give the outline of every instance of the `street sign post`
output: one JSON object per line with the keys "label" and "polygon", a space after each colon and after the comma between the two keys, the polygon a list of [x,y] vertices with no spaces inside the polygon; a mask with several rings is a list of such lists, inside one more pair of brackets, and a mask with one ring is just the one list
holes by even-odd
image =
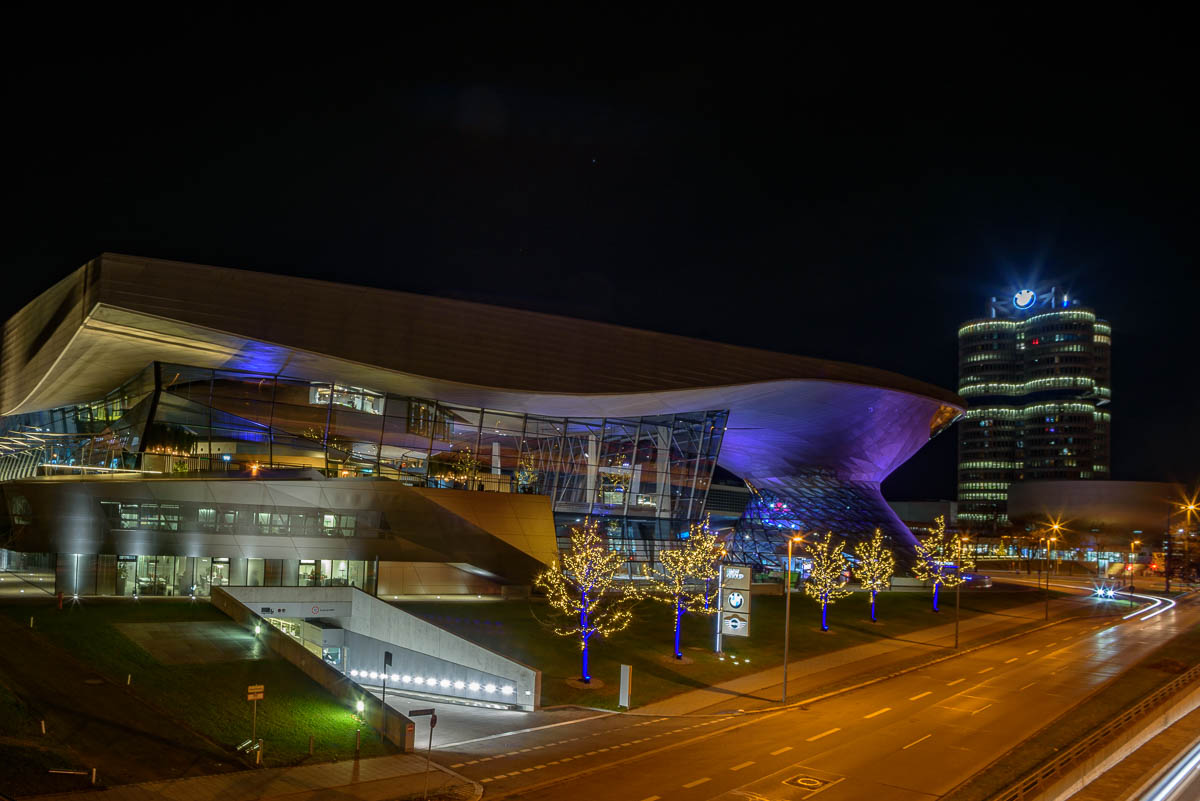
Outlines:
{"label": "street sign post", "polygon": [[252,741],[256,739],[256,721],[257,701],[263,699],[265,695],[265,685],[249,685],[247,689],[247,700],[253,702],[252,715]]}
{"label": "street sign post", "polygon": [[722,565],[719,589],[719,624],[718,651],[720,651],[723,637],[748,637],[750,628],[751,586],[751,570],[749,566],[741,565]]}
{"label": "street sign post", "polygon": [[430,724],[427,754],[427,763],[425,773],[423,795],[423,799],[427,799],[428,779],[428,775],[431,763],[432,738],[434,728],[436,727],[437,719],[436,713],[434,708],[424,708],[409,711],[409,717],[430,716]]}

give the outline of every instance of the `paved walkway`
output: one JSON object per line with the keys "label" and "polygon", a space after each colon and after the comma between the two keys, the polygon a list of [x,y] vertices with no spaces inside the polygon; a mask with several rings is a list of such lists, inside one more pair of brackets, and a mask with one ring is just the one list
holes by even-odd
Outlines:
{"label": "paved walkway", "polygon": [[[922,656],[933,658],[953,653],[954,622],[906,633],[903,637],[884,639],[790,662],[788,698],[795,701],[811,691],[845,681],[848,676],[878,672],[880,667],[892,664],[900,666]],[[678,715],[748,708],[746,702],[779,702],[784,668],[778,666],[702,689],[687,692],[658,702],[635,708],[634,712],[656,715]],[[1045,612],[1044,602],[1038,602],[999,613],[980,614],[962,620],[960,624],[960,642],[967,644],[983,638],[997,638],[1043,621]],[[1059,599],[1050,602],[1050,617],[1052,621],[1079,607],[1079,599]]]}
{"label": "paved walkway", "polygon": [[[399,755],[288,768],[263,769],[199,777],[109,787],[103,793],[104,801],[250,801],[256,799],[286,799],[290,801],[346,800],[363,801],[394,801],[398,799],[421,798],[426,777],[426,761],[423,756]],[[483,787],[434,763],[428,772],[429,798],[468,801],[479,798]],[[78,792],[36,796],[37,801],[81,801]]]}

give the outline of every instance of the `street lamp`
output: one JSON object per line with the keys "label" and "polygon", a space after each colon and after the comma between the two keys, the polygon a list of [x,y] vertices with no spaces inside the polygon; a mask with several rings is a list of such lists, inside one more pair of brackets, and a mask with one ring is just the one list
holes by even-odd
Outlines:
{"label": "street lamp", "polygon": [[960,609],[960,592],[962,583],[961,578],[962,564],[963,560],[961,557],[962,553],[966,548],[965,544],[969,542],[969,537],[963,536],[960,541],[965,545],[960,547],[959,552],[960,556],[958,560],[960,565],[955,566],[960,573],[959,580],[955,586],[956,603],[955,608],[956,613],[955,618],[955,649],[959,648],[959,631]]}
{"label": "street lamp", "polygon": [[1048,606],[1049,600],[1050,578],[1049,555],[1054,543],[1057,541],[1057,537],[1052,537],[1047,540],[1046,554],[1047,560],[1046,582],[1044,590],[1045,610],[1045,620],[1048,621]]}
{"label": "street lamp", "polygon": [[784,589],[785,597],[785,630],[783,666],[782,702],[786,704],[787,694],[788,663],[790,636],[790,607],[791,585],[791,573],[793,545],[804,541],[801,535],[794,535],[788,539],[787,548],[786,580]]}
{"label": "street lamp", "polygon": [[[1052,543],[1056,542],[1061,531],[1062,527],[1060,523],[1056,522],[1051,524],[1050,529],[1054,534],[1050,541]],[[1049,580],[1049,566],[1046,574],[1048,574],[1047,583]],[[1046,556],[1049,558],[1049,551]]]}

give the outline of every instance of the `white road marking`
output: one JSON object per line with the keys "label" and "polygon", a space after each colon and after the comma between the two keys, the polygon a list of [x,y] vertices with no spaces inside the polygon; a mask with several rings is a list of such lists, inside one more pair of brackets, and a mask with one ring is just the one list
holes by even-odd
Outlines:
{"label": "white road marking", "polygon": [[480,781],[482,783],[488,783],[494,780],[493,779],[492,777],[481,778]]}
{"label": "white road marking", "polygon": [[[587,717],[529,728],[511,731],[448,744],[440,747],[446,748],[506,737],[563,726],[576,724],[608,717],[619,713],[606,713]],[[657,722],[666,718],[661,718],[653,722]]]}
{"label": "white road marking", "polygon": [[1018,687],[1018,691],[1022,691],[1032,686],[1037,682],[1035,681],[1027,684],[1019,688]]}
{"label": "white road marking", "polygon": [[903,747],[902,750],[906,750],[924,741],[932,736],[931,734],[927,734],[921,738]]}
{"label": "white road marking", "polygon": [[995,668],[990,666],[978,671],[978,674],[982,674],[990,671],[994,669]]}
{"label": "white road marking", "polygon": [[954,681],[948,682],[946,686],[953,686],[966,680],[964,678],[960,678],[955,680]]}
{"label": "white road marking", "polygon": [[813,736],[806,739],[806,742],[812,742],[828,736],[841,730],[841,727],[835,727],[819,734]]}
{"label": "white road marking", "polygon": [[885,713],[892,709],[889,707],[884,707],[872,713],[863,716],[863,719],[870,719]]}
{"label": "white road marking", "polygon": [[1018,661],[1019,657],[1014,657],[1007,660],[1006,659],[1004,664],[1010,664],[1014,662]]}
{"label": "white road marking", "polygon": [[919,694],[909,698],[908,700],[913,701],[918,700],[922,698],[931,694],[931,691],[926,691]]}
{"label": "white road marking", "polygon": [[1057,641],[1049,643],[1046,647],[1049,648],[1053,648],[1057,643]]}
{"label": "white road marking", "polygon": [[709,777],[704,777],[682,785],[683,789],[689,789],[695,787],[699,785],[707,782],[711,780]]}
{"label": "white road marking", "polygon": [[660,801],[661,796],[657,795],[653,795],[640,800],[643,801]]}
{"label": "white road marking", "polygon": [[1034,649],[1029,651],[1028,652],[1027,650],[1026,655],[1032,655],[1037,653],[1041,650],[1039,649]]}
{"label": "white road marking", "polygon": [[782,754],[793,749],[794,748],[790,746],[786,746],[771,752],[770,753],[771,756],[774,756]]}
{"label": "white road marking", "polygon": [[731,771],[738,771],[745,768],[755,764],[755,761],[747,761],[735,766],[730,768]]}
{"label": "white road marking", "polygon": [[453,764],[449,767],[452,769],[458,768],[463,766],[467,763],[455,763],[457,764]]}
{"label": "white road marking", "polygon": [[973,716],[991,707],[994,704],[990,703],[988,705],[972,712],[972,716]]}

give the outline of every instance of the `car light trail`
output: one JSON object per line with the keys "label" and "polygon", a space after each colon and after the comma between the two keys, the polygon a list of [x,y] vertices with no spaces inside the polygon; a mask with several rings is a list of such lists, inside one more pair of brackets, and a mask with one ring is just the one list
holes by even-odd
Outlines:
{"label": "car light trail", "polygon": [[1200,766],[1200,745],[1196,745],[1153,787],[1147,795],[1143,796],[1144,801],[1168,801],[1182,782],[1195,770]]}

